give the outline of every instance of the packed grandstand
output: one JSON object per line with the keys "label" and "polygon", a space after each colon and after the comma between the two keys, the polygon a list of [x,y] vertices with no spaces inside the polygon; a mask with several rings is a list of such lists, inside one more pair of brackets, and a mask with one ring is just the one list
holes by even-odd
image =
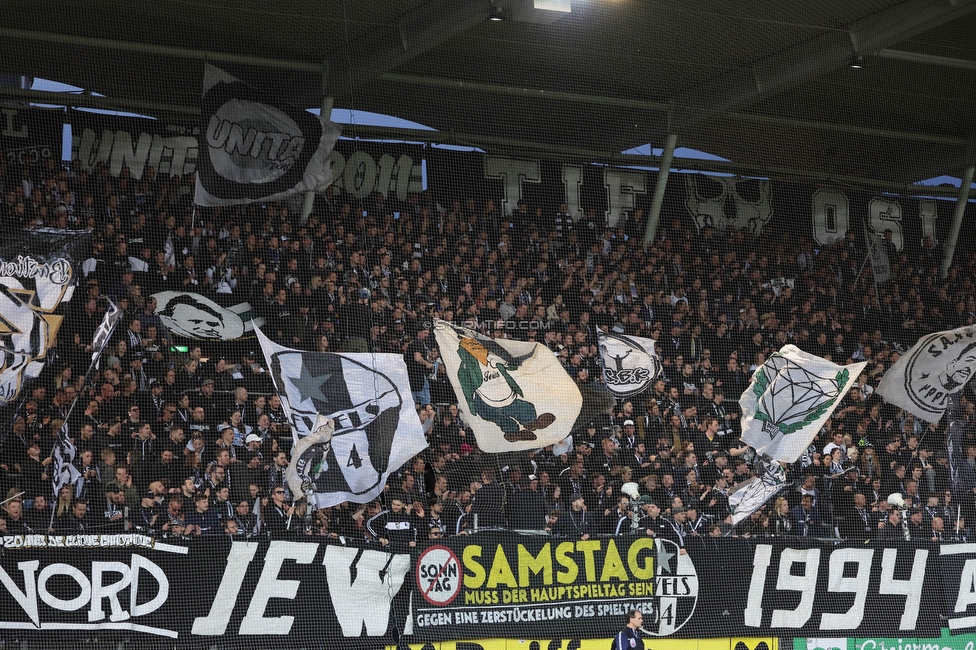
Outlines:
{"label": "packed grandstand", "polygon": [[976,635],[976,246],[972,228],[975,0],[672,2],[639,0],[388,0],[35,3],[7,0],[0,11],[0,648],[473,650],[858,650],[974,650]]}
{"label": "packed grandstand", "polygon": [[[443,206],[426,193],[411,193],[404,203],[375,194],[362,201],[331,187],[304,224],[287,203],[193,210],[190,178],[112,177],[105,163],[85,172],[77,160],[62,167],[50,161],[44,167],[4,167],[4,223],[27,230],[66,229],[85,233],[86,250],[79,254],[77,288],[39,378],[27,385],[10,433],[3,442],[3,486],[10,501],[0,521],[6,532],[111,533],[134,529],[160,536],[209,535],[342,536],[405,549],[416,542],[497,527],[545,531],[555,536],[656,535],[684,546],[706,536],[784,536],[965,540],[974,517],[972,493],[951,493],[944,424],[930,424],[886,403],[875,391],[886,369],[924,334],[974,324],[973,259],[959,256],[945,279],[938,274],[943,252],[929,237],[900,251],[888,240],[892,280],[873,284],[865,245],[851,230],[834,244],[813,250],[810,241],[691,228],[680,215],[665,223],[645,251],[640,244],[647,224],[639,207],[613,226],[590,215],[577,224],[561,205],[517,205],[511,215],[462,195]],[[239,332],[207,341],[203,316],[243,303],[271,340],[293,350],[402,354],[428,448],[389,474],[382,496],[365,504],[347,502],[315,510],[311,527],[303,522],[305,506],[284,477],[293,445],[292,433],[259,345]],[[547,347],[575,384],[607,397],[597,331],[654,339],[661,371],[645,392],[587,409],[574,424],[571,445],[500,454],[484,454],[459,408],[431,331],[436,320],[465,326],[493,338],[537,342]],[[759,456],[741,441],[739,400],[755,369],[786,343],[838,364],[868,363],[807,451],[788,468],[790,488],[733,530],[727,494],[758,469]],[[65,418],[80,478],[52,494],[51,455]],[[116,301],[124,313],[98,368],[84,381],[95,333],[107,306],[106,296]],[[890,493],[903,494],[911,507],[906,528],[887,504]],[[403,523],[389,540],[380,527],[392,516]]]}

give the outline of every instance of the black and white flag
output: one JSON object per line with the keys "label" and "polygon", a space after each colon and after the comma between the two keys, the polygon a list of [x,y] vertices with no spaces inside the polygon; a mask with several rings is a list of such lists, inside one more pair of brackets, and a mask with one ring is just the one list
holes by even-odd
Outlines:
{"label": "black and white flag", "polygon": [[[330,507],[346,501],[362,503],[372,500],[382,492],[387,476],[428,446],[412,400],[406,366],[400,354],[324,353],[295,350],[278,345],[256,330],[272,378],[291,426],[295,442],[291,468],[303,480],[312,481],[317,507]],[[316,433],[315,444],[303,444],[303,439]],[[331,419],[331,425],[326,426],[325,419]]]}
{"label": "black and white flag", "polygon": [[[61,488],[66,485],[75,485],[76,495],[81,486],[79,482],[82,476],[78,469],[73,465],[76,454],[76,448],[69,437],[68,423],[71,412],[77,402],[77,397],[70,406],[62,426],[57,435],[51,458],[53,462],[51,471],[54,497],[56,499]],[[122,312],[112,300],[107,299],[108,307],[104,316],[93,337],[91,363],[84,377],[83,383],[87,383],[87,378],[96,367],[101,356],[122,316]]]}
{"label": "black and white flag", "polygon": [[731,522],[733,526],[748,518],[751,514],[759,509],[787,485],[785,470],[776,461],[763,461],[763,476],[748,479],[737,485],[728,495],[728,499],[731,512]]}
{"label": "black and white flag", "polygon": [[115,329],[122,316],[122,312],[112,300],[106,299],[109,305],[103,317],[102,321],[96,330],[93,339],[92,345],[93,349],[92,354],[91,368],[97,367],[97,363],[102,353],[110,340]]}
{"label": "black and white flag", "polygon": [[883,284],[889,281],[891,277],[891,268],[890,261],[882,240],[882,236],[869,230],[866,223],[864,226],[864,232],[868,253],[868,258],[871,264],[875,284]]}
{"label": "black and white flag", "polygon": [[609,392],[618,397],[632,396],[641,392],[651,385],[661,371],[662,365],[659,357],[654,348],[656,342],[652,339],[601,332],[599,336],[599,343],[605,383]]}
{"label": "black and white flag", "polygon": [[74,464],[77,449],[68,436],[68,423],[67,418],[57,435],[51,457],[52,459],[51,470],[53,490],[53,496],[56,500],[61,488],[67,485],[74,485],[75,492],[74,496],[78,496],[80,485],[81,474]]}
{"label": "black and white flag", "polygon": [[887,402],[907,411],[928,422],[939,422],[947,407],[949,396],[961,391],[973,376],[976,366],[976,326],[968,326],[957,329],[933,333],[923,337],[909,350],[884,374],[877,391]]}
{"label": "black and white flag", "polygon": [[223,341],[230,341],[253,336],[254,329],[263,325],[264,321],[246,301],[231,305],[220,305],[202,294],[185,291],[175,291],[167,290],[152,295],[157,301],[157,314],[169,333],[175,336],[192,340]]}
{"label": "black and white flag", "polygon": [[329,156],[341,130],[325,116],[316,116],[300,108],[286,104],[246,84],[214,66],[206,65],[201,116],[203,140],[199,149],[194,203],[202,206],[233,205],[276,200],[307,191],[322,192],[332,183]]}
{"label": "black and white flag", "polygon": [[89,240],[89,234],[64,231],[39,230],[32,233],[7,233],[0,247],[0,352],[0,405],[15,404],[24,393],[21,388],[39,377],[55,344],[60,327],[64,319],[62,305],[71,301],[76,283],[73,261],[77,259],[75,255]]}
{"label": "black and white flag", "polygon": [[960,494],[970,493],[976,486],[976,469],[969,462],[967,448],[966,434],[969,427],[965,404],[960,393],[950,393],[946,401],[946,411],[948,415],[946,426],[946,452],[949,463],[949,472],[950,482],[953,492]]}

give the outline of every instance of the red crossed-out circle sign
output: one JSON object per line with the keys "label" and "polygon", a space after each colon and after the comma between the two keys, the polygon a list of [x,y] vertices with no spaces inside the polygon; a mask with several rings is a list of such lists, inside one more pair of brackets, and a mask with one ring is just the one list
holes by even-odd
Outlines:
{"label": "red crossed-out circle sign", "polygon": [[418,587],[425,600],[433,605],[446,605],[452,602],[460,592],[462,573],[460,562],[455,553],[450,549],[444,546],[433,546],[426,549],[419,557],[416,567],[416,575]]}

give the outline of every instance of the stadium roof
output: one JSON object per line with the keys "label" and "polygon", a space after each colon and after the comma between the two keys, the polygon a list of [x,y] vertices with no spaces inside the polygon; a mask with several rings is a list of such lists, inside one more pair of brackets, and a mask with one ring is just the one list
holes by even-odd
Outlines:
{"label": "stadium roof", "polygon": [[[321,105],[324,87],[337,106],[388,114],[435,127],[437,133],[356,127],[358,136],[397,135],[480,147],[489,152],[551,155],[589,160],[627,161],[618,153],[648,143],[659,149],[670,131],[677,134],[679,146],[705,151],[732,162],[696,163],[739,173],[890,188],[941,175],[960,176],[971,154],[976,107],[976,0],[753,0],[495,0],[506,20],[489,22],[490,0],[275,1],[225,0],[66,3],[49,0],[5,0],[0,45],[5,72],[57,80],[107,96],[74,99],[70,102],[185,118],[197,111],[205,59],[254,85],[306,108]],[[5,89],[0,96],[34,99],[30,92]]]}

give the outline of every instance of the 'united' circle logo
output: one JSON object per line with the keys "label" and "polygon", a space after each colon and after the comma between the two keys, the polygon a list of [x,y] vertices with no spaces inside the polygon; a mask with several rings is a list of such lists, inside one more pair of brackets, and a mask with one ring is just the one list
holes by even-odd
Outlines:
{"label": "'united' circle logo", "polygon": [[214,171],[228,180],[245,183],[267,183],[279,178],[289,171],[300,157],[305,144],[305,138],[299,125],[282,111],[273,106],[244,99],[232,98],[221,105],[210,118],[206,132],[206,140]]}

